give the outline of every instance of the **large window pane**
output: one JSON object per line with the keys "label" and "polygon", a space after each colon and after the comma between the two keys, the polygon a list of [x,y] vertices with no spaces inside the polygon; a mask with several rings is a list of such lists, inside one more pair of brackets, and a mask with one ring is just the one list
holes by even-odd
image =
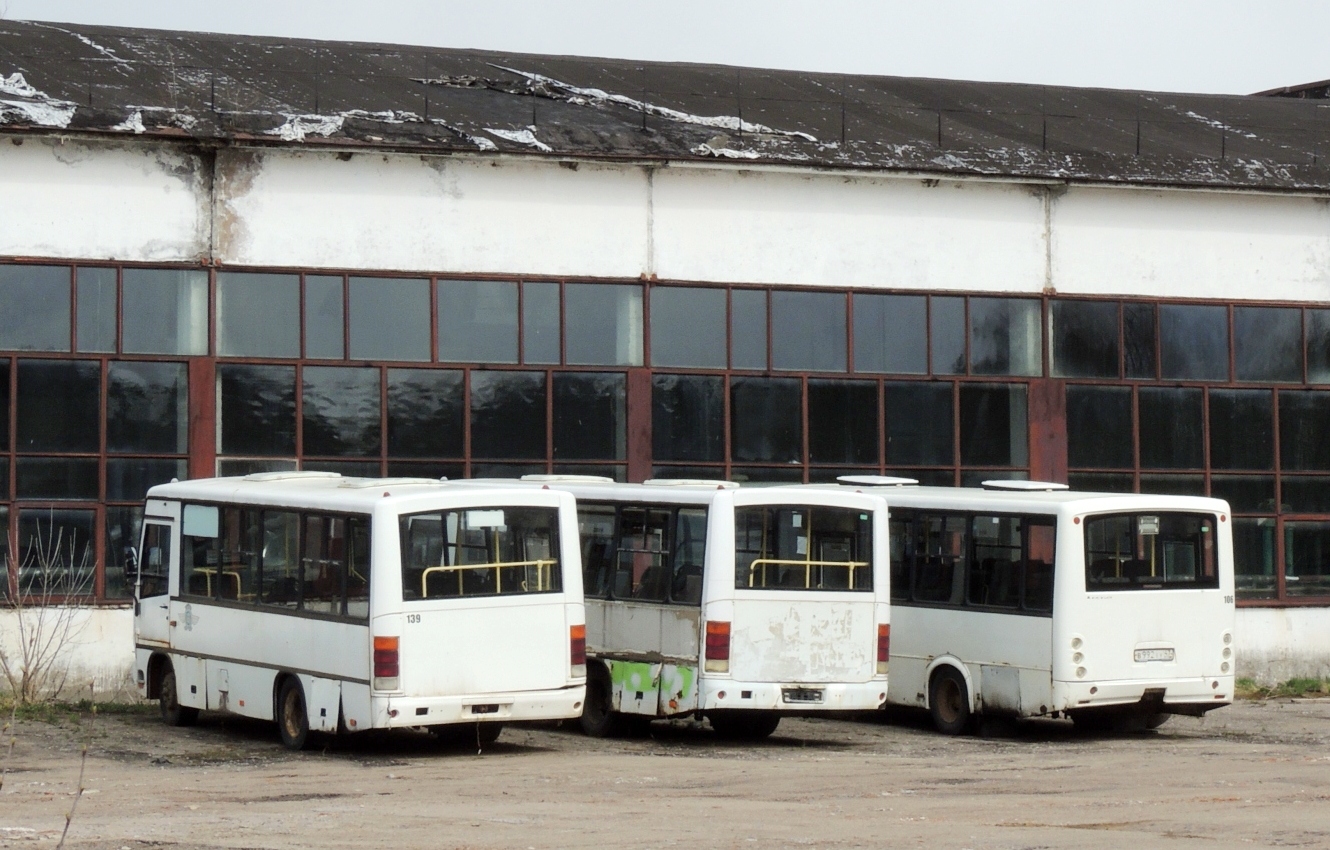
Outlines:
{"label": "large window pane", "polygon": [[553,450],[555,458],[561,460],[624,460],[626,456],[626,376],[621,373],[566,373],[553,375]]}
{"label": "large window pane", "polygon": [[182,363],[113,362],[108,365],[107,414],[107,451],[114,452],[159,453],[185,453],[188,449],[188,387],[186,366]]}
{"label": "large window pane", "polygon": [[1330,596],[1330,522],[1285,522],[1284,529],[1285,569],[1286,592],[1290,596]]}
{"label": "large window pane", "polygon": [[10,362],[6,359],[0,359],[0,453],[10,451],[9,431],[10,413]]}
{"label": "large window pane", "polygon": [[[1285,475],[1282,480],[1282,489],[1280,511],[1287,513],[1330,513],[1330,476]],[[1271,507],[1265,506],[1261,509],[1268,512]]]}
{"label": "large window pane", "polygon": [[1133,467],[1132,403],[1130,387],[1068,386],[1066,393],[1066,412],[1069,466],[1076,468],[1129,468]]}
{"label": "large window pane", "polygon": [[342,276],[318,276],[308,275],[305,280],[305,345],[306,357],[321,359],[341,359],[345,356],[344,333],[344,284]]}
{"label": "large window pane", "polygon": [[1119,373],[1118,302],[1074,301],[1052,301],[1050,307],[1050,321],[1052,330],[1051,373],[1057,377],[1090,377],[1117,378]]}
{"label": "large window pane", "polygon": [[16,451],[99,452],[99,420],[101,380],[99,363],[95,361],[49,360],[19,360],[18,365],[18,380],[16,406]]}
{"label": "large window pane", "polygon": [[122,352],[136,354],[171,354],[202,355],[208,353],[208,273],[200,270],[146,269],[124,269],[122,276]]}
{"label": "large window pane", "polygon": [[388,453],[390,457],[459,457],[463,455],[465,412],[463,373],[455,370],[388,369],[387,403]]}
{"label": "large window pane", "polygon": [[62,266],[0,265],[0,350],[39,351],[70,351],[70,268]]}
{"label": "large window pane", "polygon": [[1210,466],[1215,469],[1273,470],[1274,466],[1273,397],[1269,390],[1225,390],[1215,389],[1210,392],[1209,406],[1210,424]]}
{"label": "large window pane", "polygon": [[1302,330],[1301,311],[1295,308],[1235,307],[1233,316],[1235,377],[1241,381],[1300,382],[1302,377]]}
{"label": "large window pane", "polygon": [[560,314],[559,303],[559,287],[558,283],[526,282],[522,284],[523,346],[523,362],[530,364],[558,364],[561,360]]}
{"label": "large window pane", "polygon": [[1152,494],[1202,496],[1206,495],[1204,476],[1200,474],[1142,474],[1140,478],[1140,492]]}
{"label": "large window pane", "polygon": [[1026,466],[1028,462],[1027,394],[1025,385],[991,385],[967,384],[960,387],[960,408],[959,412],[961,463],[967,466]]}
{"label": "large window pane", "polygon": [[653,366],[665,366],[724,369],[726,365],[726,291],[722,289],[685,287],[655,287],[650,290],[651,342],[651,360]]}
{"label": "large window pane", "polygon": [[111,268],[79,267],[77,273],[77,350],[81,352],[111,353],[116,350],[117,300],[116,270]]}
{"label": "large window pane", "polygon": [[290,274],[219,272],[217,276],[217,352],[219,356],[298,357],[300,353],[300,289],[298,276]]}
{"label": "large window pane", "polygon": [[1073,472],[1068,475],[1068,485],[1072,490],[1094,492],[1128,493],[1135,492],[1135,483],[1134,476],[1130,473],[1079,473]]}
{"label": "large window pane", "polygon": [[643,359],[642,287],[638,285],[571,283],[565,285],[565,305],[566,355],[567,363],[573,365],[642,365]]}
{"label": "large window pane", "polygon": [[964,374],[966,370],[966,346],[965,301],[964,297],[950,297],[932,296],[930,303],[930,338],[932,369],[933,374]]}
{"label": "large window pane", "polygon": [[290,366],[261,366],[221,364],[216,368],[220,390],[220,452],[227,455],[294,456],[296,416],[295,389],[295,368]]}
{"label": "large window pane", "polygon": [[472,371],[470,377],[471,455],[477,458],[546,458],[546,419],[545,374],[536,372],[485,371]]}
{"label": "large window pane", "polygon": [[129,501],[140,502],[144,499],[149,488],[158,484],[167,483],[174,479],[187,479],[187,461],[182,459],[138,458],[112,458],[107,460],[106,485],[106,500],[111,501]]}
{"label": "large window pane", "polygon": [[1041,304],[1038,300],[978,297],[971,297],[970,302],[970,353],[972,374],[1037,376],[1042,374],[1042,361]]}
{"label": "large window pane", "polygon": [[1232,532],[1233,537],[1235,582],[1239,598],[1251,599],[1274,598],[1276,594],[1276,547],[1277,537],[1275,520],[1268,518],[1249,519],[1245,518],[1234,518]]}
{"label": "large window pane", "polygon": [[708,376],[654,375],[652,387],[652,457],[657,461],[724,461],[724,378]]}
{"label": "large window pane", "polygon": [[802,371],[846,371],[846,296],[842,293],[776,291],[771,293],[772,337],[772,359],[774,369]]}
{"label": "large window pane", "polygon": [[731,383],[731,432],[732,456],[735,461],[798,463],[802,462],[801,383],[798,379],[734,378]]}
{"label": "large window pane", "polygon": [[1160,305],[1159,310],[1159,324],[1161,367],[1161,378],[1168,379],[1225,381],[1228,377],[1228,333],[1227,310],[1224,306]]}
{"label": "large window pane", "polygon": [[1157,373],[1156,364],[1156,309],[1154,304],[1127,303],[1123,304],[1123,345],[1125,378],[1154,379]]}
{"label": "large window pane", "polygon": [[349,281],[349,317],[350,357],[354,359],[414,361],[430,360],[430,305],[428,280],[352,277]]}
{"label": "large window pane", "polygon": [[17,548],[18,558],[18,581],[20,594],[27,597],[60,596],[89,596],[95,592],[95,558],[94,511],[79,509],[25,509],[19,511]]}
{"label": "large window pane", "polygon": [[380,385],[378,368],[320,367],[305,367],[303,372],[302,427],[303,454],[363,457],[378,456],[380,452]]}
{"label": "large window pane", "polygon": [[876,383],[864,381],[825,381],[809,380],[808,392],[809,453],[811,463],[877,464],[878,460],[878,396]]}
{"label": "large window pane", "polygon": [[[139,550],[143,511],[142,506],[111,506],[106,509],[104,591],[107,598],[123,598],[133,595],[133,586],[126,578],[126,567],[131,556],[130,552]],[[150,595],[145,591],[144,596]]]}
{"label": "large window pane", "polygon": [[1313,383],[1330,383],[1330,309],[1309,309],[1305,311],[1306,317],[1305,327],[1306,339],[1307,381]]}
{"label": "large window pane", "polygon": [[46,457],[19,457],[17,461],[16,478],[16,497],[20,499],[96,501],[99,496],[98,461],[92,458]]}
{"label": "large window pane", "polygon": [[909,465],[951,465],[954,461],[954,430],[953,385],[949,383],[899,383],[889,382],[884,385],[884,406],[887,429],[886,460],[888,466]]}
{"label": "large window pane", "polygon": [[927,296],[862,294],[856,293],[853,299],[854,331],[854,371],[906,374],[927,374]]}
{"label": "large window pane", "polygon": [[439,359],[446,362],[487,363],[516,363],[518,359],[518,283],[507,281],[440,280],[437,284],[439,351]]}
{"label": "large window pane", "polygon": [[759,290],[733,289],[731,293],[731,350],[732,368],[765,370],[767,366],[767,321],[768,317],[767,292]]}
{"label": "large window pane", "polygon": [[1315,391],[1307,392],[1280,391],[1278,395],[1280,428],[1280,453],[1281,465],[1284,470],[1330,470],[1330,408],[1330,392]]}
{"label": "large window pane", "polygon": [[1211,495],[1228,501],[1233,512],[1252,513],[1274,513],[1276,509],[1274,477],[1265,475],[1222,475],[1216,474],[1211,476]]}
{"label": "large window pane", "polygon": [[1141,435],[1140,460],[1142,468],[1201,468],[1204,464],[1202,408],[1202,391],[1198,388],[1160,388],[1142,387],[1139,391],[1139,431]]}

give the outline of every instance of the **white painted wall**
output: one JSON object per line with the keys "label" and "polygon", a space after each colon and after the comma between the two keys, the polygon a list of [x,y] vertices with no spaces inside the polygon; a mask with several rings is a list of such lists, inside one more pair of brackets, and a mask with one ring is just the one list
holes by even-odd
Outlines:
{"label": "white painted wall", "polygon": [[[69,638],[62,642],[54,668],[64,673],[64,687],[61,698],[75,700],[89,697],[89,682],[93,685],[92,695],[98,700],[133,699],[135,692],[131,679],[133,659],[133,607],[98,608],[53,609],[46,610],[48,629],[59,617],[71,617],[71,628],[65,633]],[[32,609],[20,613],[8,608],[0,608],[0,649],[12,663],[22,658],[19,645],[18,616],[33,618],[43,616],[43,611]],[[6,683],[0,679],[0,690],[7,689]]]}
{"label": "white painted wall", "polygon": [[1236,672],[1238,676],[1254,678],[1261,684],[1274,684],[1295,677],[1330,678],[1330,608],[1238,608],[1235,629]]}

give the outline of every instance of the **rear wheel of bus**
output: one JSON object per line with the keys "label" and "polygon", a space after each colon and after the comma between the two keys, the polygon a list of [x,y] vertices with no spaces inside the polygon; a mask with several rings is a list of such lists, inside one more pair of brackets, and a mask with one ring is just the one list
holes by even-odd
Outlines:
{"label": "rear wheel of bus", "polygon": [[588,665],[586,685],[586,695],[582,714],[579,719],[580,727],[585,734],[591,737],[608,737],[618,734],[620,725],[618,713],[612,709],[612,688],[609,673],[601,663]]}
{"label": "rear wheel of bus", "polygon": [[946,666],[938,669],[931,678],[929,705],[930,714],[935,727],[941,734],[958,735],[966,731],[971,719],[968,690],[963,676],[954,667]]}
{"label": "rear wheel of bus", "polygon": [[163,721],[169,726],[177,727],[193,725],[197,720],[199,712],[197,708],[183,706],[179,703],[177,682],[173,667],[168,660],[165,664],[165,668],[159,688],[159,707]]}
{"label": "rear wheel of bus", "polygon": [[708,716],[711,726],[718,736],[731,740],[761,740],[773,734],[780,722],[780,715],[773,712],[749,711],[712,711]]}
{"label": "rear wheel of bus", "polygon": [[307,742],[309,730],[305,699],[299,680],[293,677],[289,677],[284,680],[279,692],[277,704],[277,720],[282,743],[291,750],[302,750]]}

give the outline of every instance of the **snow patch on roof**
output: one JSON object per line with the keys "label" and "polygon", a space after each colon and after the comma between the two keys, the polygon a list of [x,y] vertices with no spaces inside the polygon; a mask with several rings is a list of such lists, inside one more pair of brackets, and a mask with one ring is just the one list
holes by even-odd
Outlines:
{"label": "snow patch on roof", "polygon": [[344,115],[288,114],[284,125],[264,131],[266,135],[278,136],[284,141],[303,142],[308,134],[326,137],[340,131],[344,122]]}
{"label": "snow patch on roof", "polygon": [[31,21],[32,25],[64,33],[77,39],[112,61],[124,65],[130,65],[131,63],[121,58],[110,49],[103,46],[82,34],[46,23]]}
{"label": "snow patch on roof", "polygon": [[22,73],[16,72],[6,78],[0,76],[0,96],[9,96],[0,100],[0,123],[26,123],[46,127],[67,128],[75,114],[76,104],[51,97],[27,83]]}
{"label": "snow patch on roof", "polygon": [[1219,129],[1232,134],[1242,136],[1249,139],[1254,139],[1258,138],[1257,134],[1237,129],[1220,121],[1203,116],[1193,111],[1186,111],[1184,114],[1188,117],[1206,124],[1216,129]]}
{"label": "snow patch on roof", "polygon": [[114,131],[125,131],[140,134],[144,133],[146,129],[143,123],[141,110],[136,110],[124,120],[124,121],[109,128]]}
{"label": "snow patch on roof", "polygon": [[503,139],[516,143],[532,147],[545,152],[551,152],[552,148],[538,140],[533,133],[534,127],[521,130],[505,130],[490,128],[485,128],[486,132]]}

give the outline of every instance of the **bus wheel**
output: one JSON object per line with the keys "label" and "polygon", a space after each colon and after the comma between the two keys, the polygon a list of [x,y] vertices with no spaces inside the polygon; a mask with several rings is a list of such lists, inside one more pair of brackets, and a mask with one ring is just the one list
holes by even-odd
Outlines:
{"label": "bus wheel", "polygon": [[1157,729],[1169,720],[1172,715],[1167,713],[1156,713],[1145,718],[1144,725],[1145,729],[1150,730]]}
{"label": "bus wheel", "polygon": [[774,712],[748,711],[722,711],[709,714],[708,718],[713,729],[717,735],[725,739],[753,741],[764,739],[774,733],[780,722],[780,715]]}
{"label": "bus wheel", "polygon": [[954,667],[941,667],[934,675],[930,685],[929,709],[935,728],[943,734],[958,735],[965,731],[970,721],[971,714],[969,703],[968,689],[962,676]]}
{"label": "bus wheel", "polygon": [[199,712],[197,708],[183,706],[179,703],[177,683],[173,668],[168,661],[159,688],[159,706],[162,718],[166,725],[174,727],[191,726],[196,722]]}
{"label": "bus wheel", "polygon": [[503,724],[490,722],[491,723],[478,723],[476,731],[476,739],[478,746],[482,747],[492,745],[499,737],[503,729]]}
{"label": "bus wheel", "polygon": [[598,663],[588,668],[585,703],[579,721],[582,730],[587,736],[599,738],[609,737],[618,733],[619,725],[618,718],[612,707],[612,690],[609,675],[605,668]]}
{"label": "bus wheel", "polygon": [[308,737],[309,727],[303,691],[298,679],[289,677],[284,680],[279,692],[278,701],[277,721],[282,742],[289,749],[298,751],[304,748]]}

